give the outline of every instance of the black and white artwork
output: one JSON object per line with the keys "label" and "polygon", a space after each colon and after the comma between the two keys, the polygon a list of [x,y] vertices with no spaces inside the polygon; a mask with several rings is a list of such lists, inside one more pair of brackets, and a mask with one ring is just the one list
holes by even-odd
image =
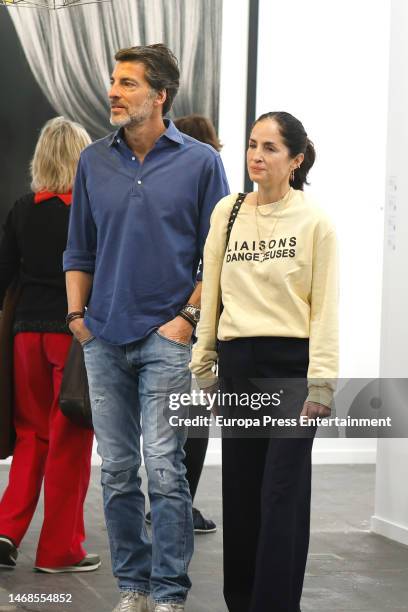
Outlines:
{"label": "black and white artwork", "polygon": [[[218,119],[222,15],[222,0],[111,0],[106,2],[85,3],[54,11],[18,6],[0,7],[0,27],[4,35],[0,39],[0,76],[10,95],[0,100],[0,132],[2,136],[0,182],[0,216],[2,220],[6,210],[28,185],[28,165],[40,127],[50,116],[63,115],[82,124],[95,139],[110,131],[107,91],[116,51],[120,48],[142,44],[166,43],[178,58],[181,72],[181,84],[171,112],[172,118],[195,112],[209,116],[217,126]],[[9,98],[18,100],[16,113]],[[26,128],[22,135],[22,124]]]}

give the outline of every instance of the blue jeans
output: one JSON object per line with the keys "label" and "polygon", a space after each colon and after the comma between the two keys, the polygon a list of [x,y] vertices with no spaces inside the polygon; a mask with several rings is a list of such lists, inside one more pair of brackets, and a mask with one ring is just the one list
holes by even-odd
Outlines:
{"label": "blue jeans", "polygon": [[[191,499],[183,462],[186,431],[179,428],[172,428],[168,422],[169,393],[190,393],[191,378],[188,365],[192,348],[164,338],[154,331],[146,339],[117,347],[95,338],[85,343],[84,352],[89,384],[93,419],[99,454],[102,459],[102,481],[105,516],[110,544],[113,571],[121,590],[129,590],[151,595],[156,602],[182,603],[185,599],[191,584],[187,572],[193,549],[193,531]],[[140,439],[143,435],[143,453],[148,479],[148,489],[152,520],[152,542],[150,543],[145,524],[145,502],[139,472],[141,461]]]}

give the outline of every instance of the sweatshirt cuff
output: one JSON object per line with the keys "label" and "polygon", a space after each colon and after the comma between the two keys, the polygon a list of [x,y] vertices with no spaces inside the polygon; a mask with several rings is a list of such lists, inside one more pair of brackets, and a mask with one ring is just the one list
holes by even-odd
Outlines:
{"label": "sweatshirt cuff", "polygon": [[325,386],[321,386],[309,385],[309,393],[305,401],[315,402],[321,404],[330,408],[333,400],[333,390]]}

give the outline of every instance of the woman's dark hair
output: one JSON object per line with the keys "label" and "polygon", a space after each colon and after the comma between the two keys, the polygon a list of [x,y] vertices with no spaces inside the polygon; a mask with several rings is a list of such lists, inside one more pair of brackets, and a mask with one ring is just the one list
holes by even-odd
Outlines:
{"label": "woman's dark hair", "polygon": [[115,61],[130,61],[139,62],[143,64],[145,68],[145,77],[150,86],[156,91],[166,90],[166,99],[163,105],[163,115],[165,115],[170,109],[179,87],[179,82],[180,74],[177,59],[171,51],[162,43],[144,46],[138,46],[121,49],[115,54]]}
{"label": "woman's dark hair", "polygon": [[290,180],[290,185],[296,189],[303,190],[305,184],[309,184],[307,180],[307,176],[310,169],[314,163],[316,155],[313,143],[309,139],[303,125],[299,120],[289,113],[281,111],[276,111],[263,114],[254,122],[253,126],[259,122],[268,119],[274,119],[277,123],[284,143],[288,149],[291,158],[295,158],[300,153],[304,153],[304,160],[299,168],[294,171],[294,180]]}
{"label": "woman's dark hair", "polygon": [[211,120],[204,116],[197,114],[192,114],[178,118],[174,122],[177,128],[182,132],[202,142],[210,145],[217,151],[221,150],[222,146],[219,140],[214,126]]}

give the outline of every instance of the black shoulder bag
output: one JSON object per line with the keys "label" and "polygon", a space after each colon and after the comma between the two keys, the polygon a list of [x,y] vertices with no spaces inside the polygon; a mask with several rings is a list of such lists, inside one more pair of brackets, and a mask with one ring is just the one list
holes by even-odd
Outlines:
{"label": "black shoulder bag", "polygon": [[84,361],[83,349],[80,343],[74,338],[73,338],[69,353],[65,364],[63,378],[61,386],[59,401],[61,410],[66,417],[77,425],[87,428],[92,429],[92,417],[87,375],[86,369]]}

